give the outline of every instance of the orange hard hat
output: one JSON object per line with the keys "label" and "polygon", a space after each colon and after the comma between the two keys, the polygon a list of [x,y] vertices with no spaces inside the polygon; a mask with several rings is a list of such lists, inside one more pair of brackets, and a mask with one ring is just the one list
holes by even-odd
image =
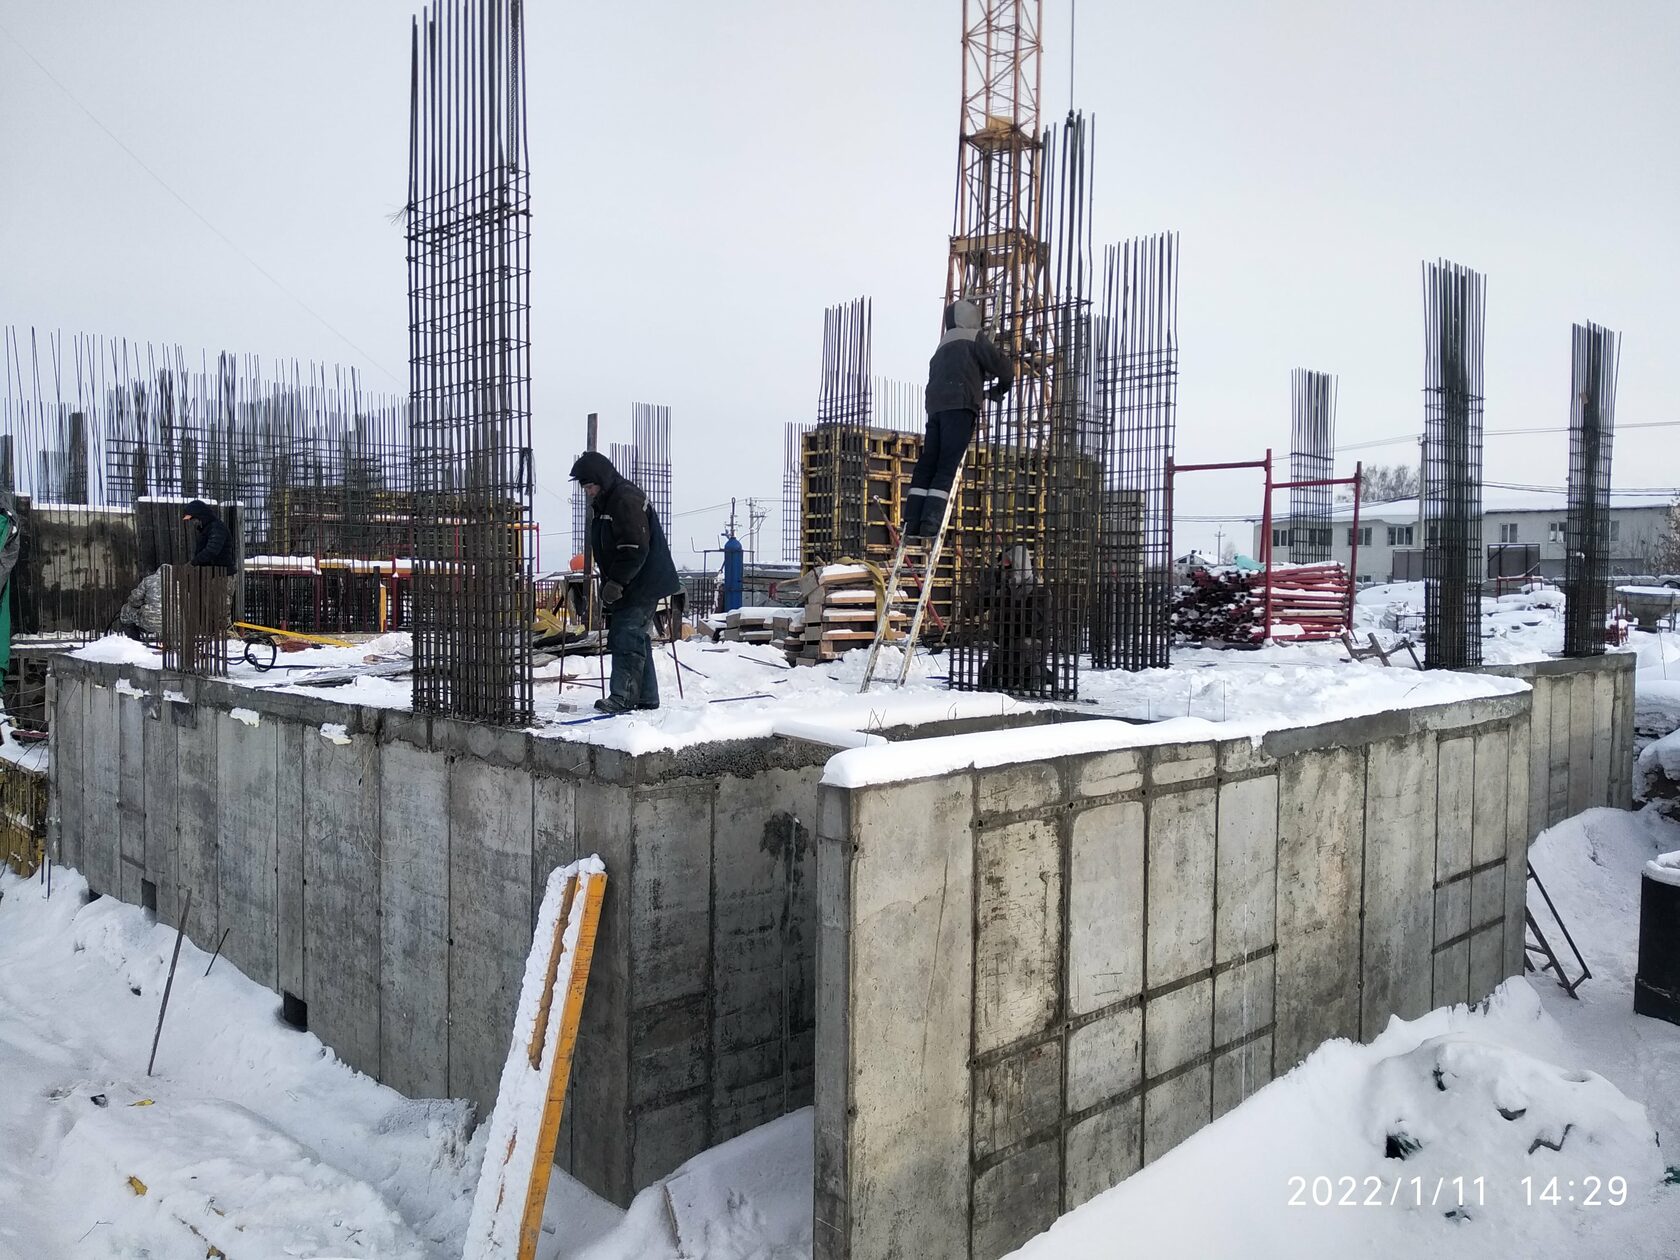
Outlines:
{"label": "orange hard hat", "polygon": [[585,564],[584,558],[582,554],[577,554],[572,557],[570,563],[570,571],[575,572],[582,572]]}

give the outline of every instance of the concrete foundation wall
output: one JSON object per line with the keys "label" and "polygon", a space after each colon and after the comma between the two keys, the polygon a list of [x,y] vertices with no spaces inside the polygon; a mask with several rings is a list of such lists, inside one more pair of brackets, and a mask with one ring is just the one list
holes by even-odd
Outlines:
{"label": "concrete foundation wall", "polygon": [[[1247,740],[1128,748],[852,788],[826,787],[817,841],[819,894],[816,1254],[826,1260],[929,1256],[993,1260],[1180,1142],[1333,1037],[1372,1038],[1390,1019],[1481,997],[1522,967],[1526,854],[1534,817],[1562,777],[1597,803],[1614,790],[1605,748],[1617,748],[1618,667],[1591,665],[1574,673],[1541,671],[1539,695],[1569,697],[1570,721],[1536,737],[1528,694],[1394,713]],[[1557,747],[1561,760],[1536,769],[1538,750]]]}
{"label": "concrete foundation wall", "polygon": [[1486,667],[1482,672],[1522,679],[1533,687],[1529,769],[1532,795],[1529,825],[1533,835],[1593,805],[1631,809],[1636,659],[1632,653],[1608,653],[1602,656]]}
{"label": "concrete foundation wall", "polygon": [[[62,658],[53,665],[50,843],[54,859],[83,869],[95,891],[146,904],[174,925],[191,889],[190,935],[261,981],[306,1002],[309,1027],[349,1063],[412,1095],[463,1095],[487,1107],[504,1054],[529,930],[547,871],[591,851],[606,859],[609,881],[558,1161],[592,1189],[620,1203],[702,1149],[817,1099],[817,1235],[823,1255],[991,1255],[1151,1159],[1330,1037],[1370,1035],[1386,1017],[1481,993],[1520,964],[1525,844],[1573,800],[1625,802],[1632,745],[1631,657],[1532,666],[1533,697],[1389,715],[1247,741],[1115,751],[844,793],[818,789],[828,748],[769,738],[640,756],[493,729]],[[343,724],[348,743],[322,736],[323,724]]]}
{"label": "concrete foundation wall", "polygon": [[[415,1096],[463,1096],[488,1109],[504,1060],[531,930],[547,872],[581,855],[600,852],[610,876],[557,1162],[619,1204],[700,1150],[811,1102],[814,1065],[815,904],[811,842],[825,747],[771,740],[640,757],[466,724],[281,696],[131,667],[59,659],[53,664],[50,852],[85,873],[94,891],[155,908],[173,926],[191,889],[189,936],[206,951],[217,948],[251,978],[306,1002],[308,1026],[347,1063]],[[346,743],[321,734],[333,722],[347,728]]]}

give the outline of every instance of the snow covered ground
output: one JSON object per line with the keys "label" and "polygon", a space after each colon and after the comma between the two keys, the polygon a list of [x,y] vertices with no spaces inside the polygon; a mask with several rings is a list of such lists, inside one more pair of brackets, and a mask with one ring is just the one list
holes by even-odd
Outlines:
{"label": "snow covered ground", "polygon": [[[1335,1041],[1154,1164],[1070,1215],[1017,1253],[1026,1260],[1108,1260],[1122,1238],[1137,1255],[1343,1260],[1343,1256],[1667,1260],[1679,1253],[1680,1177],[1680,1029],[1631,1013],[1640,868],[1657,853],[1680,848],[1680,827],[1649,814],[1594,809],[1543,834],[1532,857],[1594,972],[1574,1002],[1548,980],[1510,980],[1490,1002],[1393,1023],[1371,1046]],[[341,1064],[316,1038],[281,1025],[275,998],[227,965],[185,945],[152,1078],[144,1070],[174,934],[137,909],[102,898],[87,904],[80,876],[57,869],[50,899],[39,881],[0,875],[0,1223],[0,1258],[202,1257],[211,1242],[231,1256],[459,1256],[484,1141],[464,1102],[407,1100]],[[541,1260],[803,1260],[811,1254],[809,1111],[794,1114],[698,1157],[621,1212],[554,1173]],[[1385,1157],[1391,1140],[1418,1148],[1405,1160]],[[1558,1202],[1542,1201],[1556,1175]]]}
{"label": "snow covered ground", "polygon": [[[1512,664],[1542,659],[1562,652],[1564,629],[1564,593],[1556,587],[1539,585],[1528,589],[1482,599],[1483,659],[1486,664]],[[1361,641],[1373,631],[1386,647],[1408,636],[1416,646],[1421,659],[1426,587],[1422,581],[1370,586],[1357,592],[1355,607],[1355,637]]]}
{"label": "snow covered ground", "polygon": [[[152,1076],[145,1070],[175,934],[141,910],[104,897],[88,903],[86,883],[74,872],[55,868],[50,898],[41,879],[21,880],[0,868],[0,1260],[129,1260],[143,1256],[200,1260],[212,1244],[235,1260],[269,1257],[460,1257],[488,1125],[473,1131],[472,1107],[456,1100],[410,1100],[343,1065],[314,1035],[290,1030],[278,1019],[278,999],[222,960],[184,943]],[[810,1254],[811,1130],[803,1111],[703,1155],[648,1192],[625,1215],[556,1170],[551,1183],[541,1260],[676,1260],[679,1229],[694,1258],[770,1260]]]}

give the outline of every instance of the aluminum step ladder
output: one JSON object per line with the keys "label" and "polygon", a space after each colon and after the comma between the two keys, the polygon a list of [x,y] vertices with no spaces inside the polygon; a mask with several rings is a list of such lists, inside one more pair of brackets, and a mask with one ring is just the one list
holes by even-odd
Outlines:
{"label": "aluminum step ladder", "polygon": [[874,681],[877,662],[883,644],[890,641],[903,647],[903,656],[895,686],[902,687],[906,681],[926,617],[929,597],[956,500],[961,488],[963,464],[959,462],[949,492],[945,499],[938,529],[927,549],[926,560],[918,576],[912,571],[910,575],[916,578],[917,592],[907,634],[901,639],[892,639],[892,615],[902,601],[898,597],[901,577],[905,576],[905,562],[911,546],[909,535],[901,533],[886,582],[878,597],[878,614],[876,632],[871,644],[859,693],[868,693]]}

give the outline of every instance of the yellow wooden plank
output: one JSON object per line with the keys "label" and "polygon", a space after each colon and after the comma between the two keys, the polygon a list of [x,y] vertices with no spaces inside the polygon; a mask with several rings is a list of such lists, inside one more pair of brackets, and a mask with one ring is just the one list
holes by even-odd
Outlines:
{"label": "yellow wooden plank", "polygon": [[[580,882],[584,899],[570,973],[571,978],[561,1012],[561,1027],[549,1073],[543,1114],[520,1230],[519,1260],[536,1260],[544,1207],[593,952],[606,879],[604,874],[573,876],[564,901],[569,912]],[[567,913],[559,916],[540,1025],[544,1031],[558,971],[564,930],[571,916]],[[540,1054],[541,1041],[534,1041],[535,1052]]]}

